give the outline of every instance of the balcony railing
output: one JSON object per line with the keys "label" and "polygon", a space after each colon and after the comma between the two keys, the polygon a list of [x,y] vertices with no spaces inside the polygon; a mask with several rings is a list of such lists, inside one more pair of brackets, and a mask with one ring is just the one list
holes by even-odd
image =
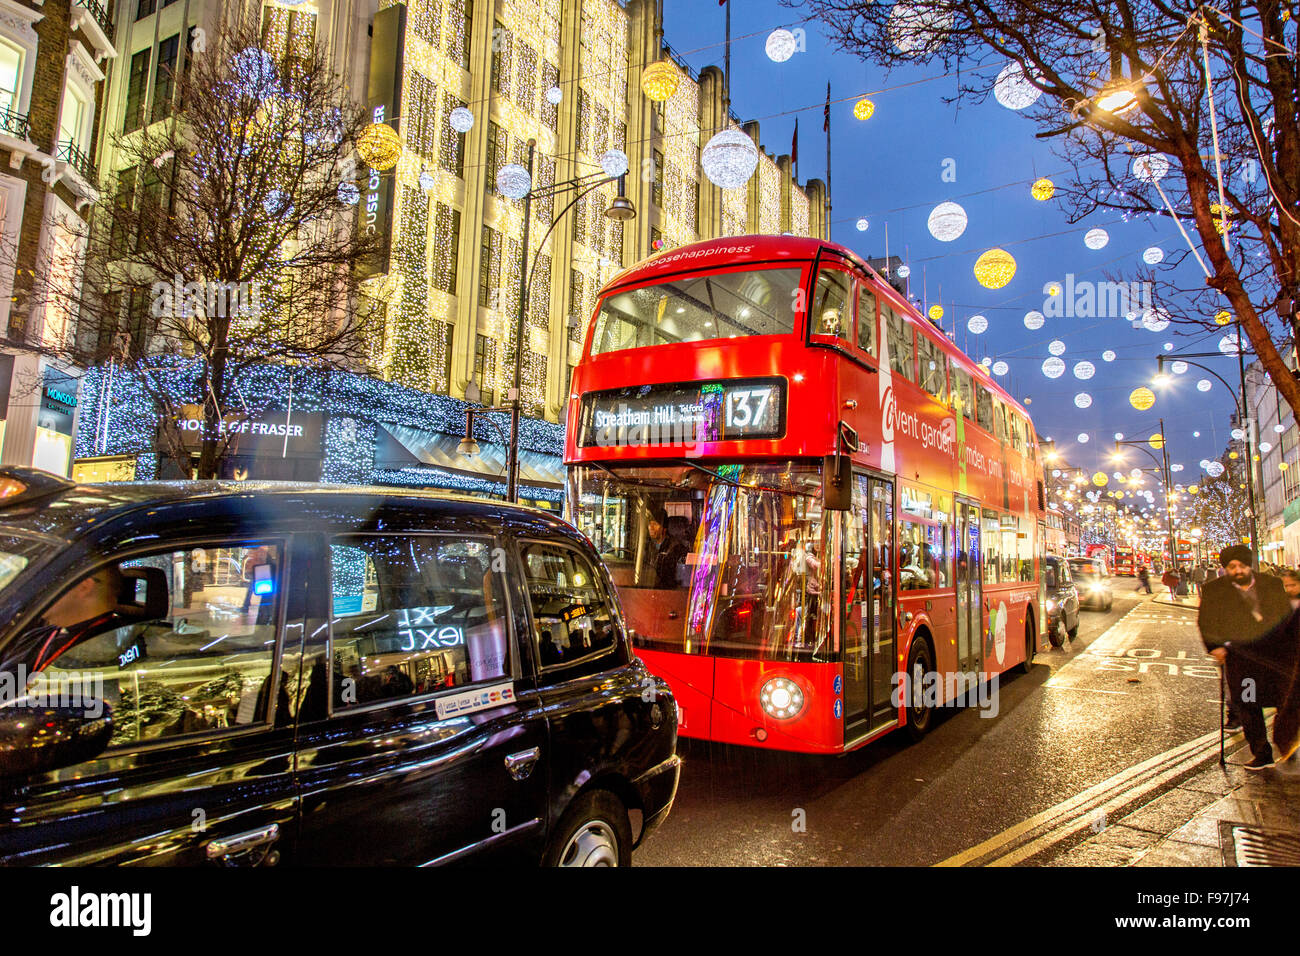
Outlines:
{"label": "balcony railing", "polygon": [[96,167],[90,158],[84,153],[71,141],[62,141],[56,144],[55,159],[68,163],[88,183],[93,185],[97,177]]}
{"label": "balcony railing", "polygon": [[28,116],[6,109],[0,109],[0,131],[21,139],[30,139],[30,126]]}
{"label": "balcony railing", "polygon": [[112,22],[106,7],[95,0],[76,0],[77,4],[86,8],[90,13],[106,37],[112,40],[113,35]]}

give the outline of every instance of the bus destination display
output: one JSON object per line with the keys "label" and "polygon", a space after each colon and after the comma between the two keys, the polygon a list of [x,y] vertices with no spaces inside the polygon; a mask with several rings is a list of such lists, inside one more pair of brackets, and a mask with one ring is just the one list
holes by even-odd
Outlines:
{"label": "bus destination display", "polygon": [[639,386],[584,395],[578,438],[581,447],[604,446],[667,445],[731,440],[781,437],[785,428],[785,381],[775,378]]}

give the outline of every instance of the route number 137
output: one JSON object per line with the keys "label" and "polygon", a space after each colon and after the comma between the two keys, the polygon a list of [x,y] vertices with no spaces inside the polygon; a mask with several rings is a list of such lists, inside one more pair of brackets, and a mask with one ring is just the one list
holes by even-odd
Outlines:
{"label": "route number 137", "polygon": [[725,422],[728,431],[734,429],[742,431],[751,430],[765,430],[768,424],[773,386],[759,386],[757,387],[729,390],[726,395]]}

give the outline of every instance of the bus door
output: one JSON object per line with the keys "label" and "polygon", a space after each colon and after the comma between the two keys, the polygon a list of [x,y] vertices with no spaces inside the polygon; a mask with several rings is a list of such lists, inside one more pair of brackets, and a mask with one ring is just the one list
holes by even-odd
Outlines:
{"label": "bus door", "polygon": [[982,559],[980,509],[970,502],[959,499],[955,503],[957,515],[957,533],[956,612],[958,669],[968,674],[979,673],[982,647],[983,625],[982,602]]}
{"label": "bus door", "polygon": [[844,737],[846,744],[897,722],[897,707],[892,706],[895,678],[899,669],[896,659],[895,590],[893,551],[893,482],[858,473],[854,475],[853,510],[846,515],[843,569],[844,616],[842,629],[843,665]]}

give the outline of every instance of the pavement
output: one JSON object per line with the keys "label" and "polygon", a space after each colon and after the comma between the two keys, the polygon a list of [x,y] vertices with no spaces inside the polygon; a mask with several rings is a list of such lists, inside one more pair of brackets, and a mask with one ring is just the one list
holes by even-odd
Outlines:
{"label": "pavement", "polygon": [[[1125,815],[1111,822],[1102,813],[1089,822],[1093,835],[1048,863],[1063,866],[1205,867],[1260,866],[1300,866],[1300,754],[1260,772],[1247,771],[1241,766],[1251,755],[1239,730],[1226,738],[1226,763],[1219,763],[1217,740],[1211,740],[1210,756],[1201,755],[1200,765],[1176,786],[1136,809],[1125,807]],[[1198,609],[1200,600],[1194,596],[1174,600],[1157,592],[1148,603]]]}

